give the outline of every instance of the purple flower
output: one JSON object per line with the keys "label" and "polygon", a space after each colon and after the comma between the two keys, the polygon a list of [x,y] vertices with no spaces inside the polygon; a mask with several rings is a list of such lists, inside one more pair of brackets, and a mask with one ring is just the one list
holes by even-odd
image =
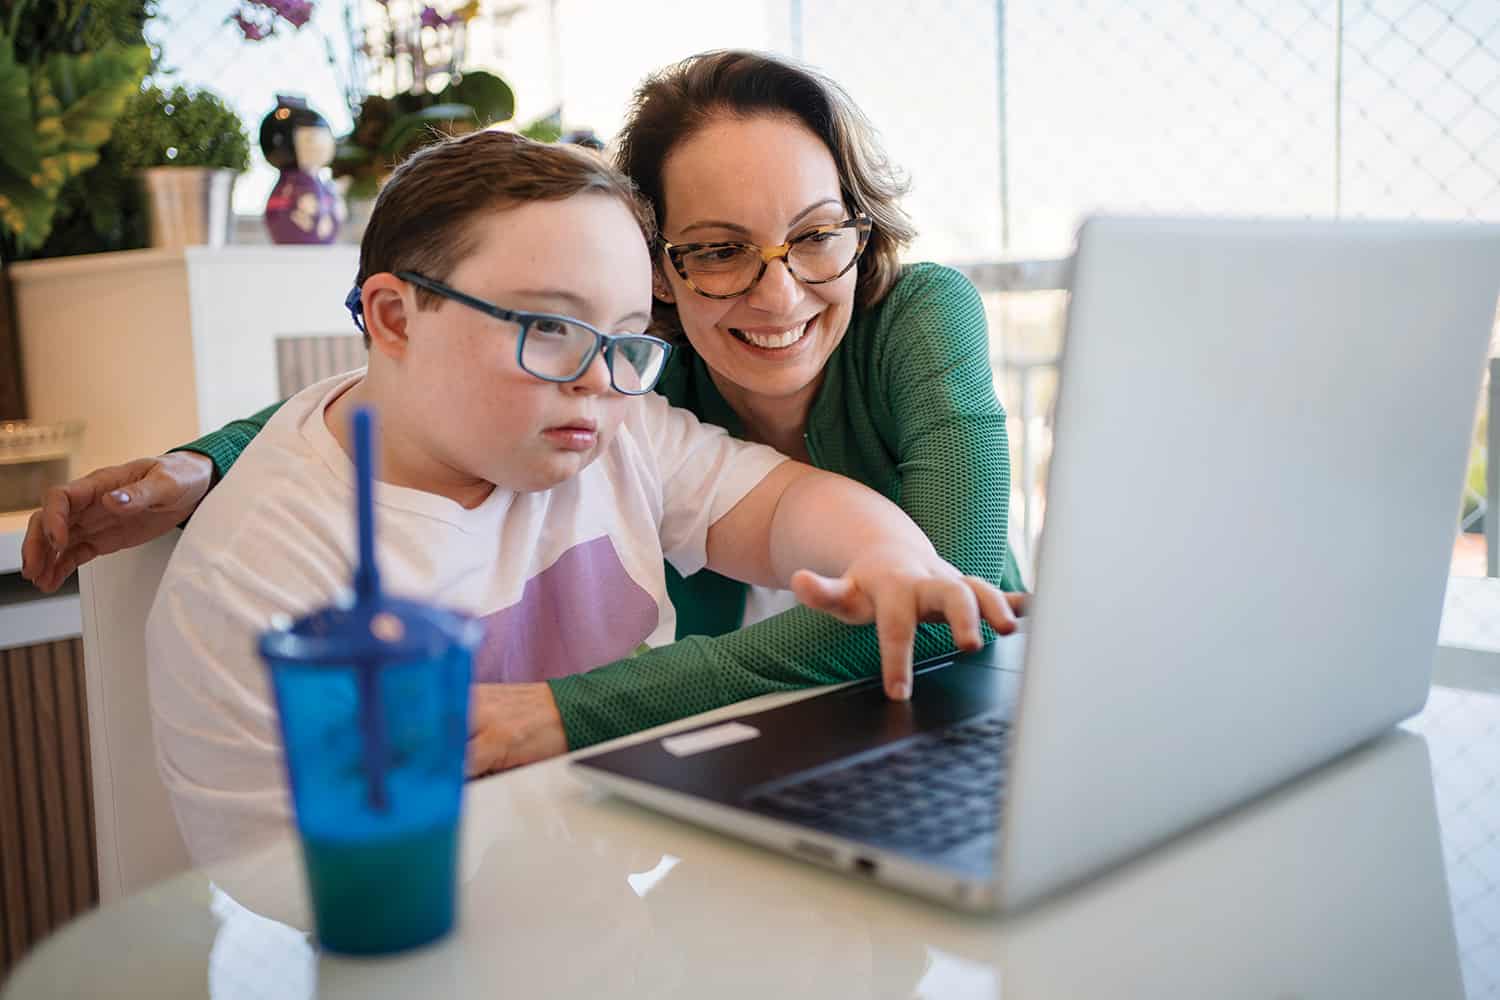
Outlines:
{"label": "purple flower", "polygon": [[441,14],[432,5],[426,5],[419,15],[421,28],[435,28],[450,27],[464,20],[463,14],[456,12],[445,16]]}
{"label": "purple flower", "polygon": [[299,29],[309,21],[313,13],[314,5],[313,0],[243,0],[244,4],[270,11],[272,15],[272,22],[265,27],[261,37],[274,33],[275,19],[278,17]]}
{"label": "purple flower", "polygon": [[270,0],[270,4],[281,17],[290,23],[296,28],[300,28],[308,22],[312,16],[314,4],[311,0]]}
{"label": "purple flower", "polygon": [[260,41],[271,34],[271,30],[247,19],[239,11],[229,17],[240,29],[247,40],[252,41]]}

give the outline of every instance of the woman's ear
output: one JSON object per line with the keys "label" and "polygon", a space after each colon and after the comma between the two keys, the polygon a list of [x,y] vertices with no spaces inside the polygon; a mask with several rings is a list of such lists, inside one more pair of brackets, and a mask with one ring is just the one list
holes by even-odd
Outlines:
{"label": "woman's ear", "polygon": [[653,267],[653,297],[662,302],[669,304],[675,304],[675,297],[668,280],[660,267]]}
{"label": "woman's ear", "polygon": [[408,324],[411,313],[415,308],[415,293],[407,284],[388,271],[368,276],[361,285],[361,300],[371,348],[397,361],[404,356],[408,345]]}

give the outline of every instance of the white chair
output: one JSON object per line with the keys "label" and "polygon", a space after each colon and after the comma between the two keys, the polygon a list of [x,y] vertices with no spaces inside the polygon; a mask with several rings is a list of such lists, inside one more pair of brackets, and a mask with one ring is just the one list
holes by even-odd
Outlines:
{"label": "white chair", "polygon": [[191,862],[156,764],[148,690],[144,629],[147,615],[180,532],[174,530],[152,542],[95,560],[79,570],[100,898],[105,903],[188,868]]}

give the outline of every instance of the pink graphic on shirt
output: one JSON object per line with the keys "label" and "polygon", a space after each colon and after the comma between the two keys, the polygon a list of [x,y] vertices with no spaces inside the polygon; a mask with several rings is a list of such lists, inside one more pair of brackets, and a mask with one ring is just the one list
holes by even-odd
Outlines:
{"label": "pink graphic on shirt", "polygon": [[631,655],[658,625],[659,613],[654,598],[628,575],[609,537],[600,537],[567,550],[552,566],[528,580],[518,603],[482,618],[486,633],[473,665],[475,682],[511,682],[538,681],[577,673]]}

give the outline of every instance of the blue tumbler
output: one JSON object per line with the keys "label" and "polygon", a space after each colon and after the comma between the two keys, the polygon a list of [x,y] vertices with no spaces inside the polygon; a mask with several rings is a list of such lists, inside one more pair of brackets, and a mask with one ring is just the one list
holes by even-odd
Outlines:
{"label": "blue tumbler", "polygon": [[360,557],[353,593],[344,601],[262,634],[259,649],[270,671],[318,939],[325,950],[353,954],[382,954],[422,945],[448,933],[455,920],[460,811],[464,779],[471,659],[483,633],[477,622],[447,610],[381,594],[374,559],[370,416],[363,410],[355,415],[356,466],[359,470]]}

